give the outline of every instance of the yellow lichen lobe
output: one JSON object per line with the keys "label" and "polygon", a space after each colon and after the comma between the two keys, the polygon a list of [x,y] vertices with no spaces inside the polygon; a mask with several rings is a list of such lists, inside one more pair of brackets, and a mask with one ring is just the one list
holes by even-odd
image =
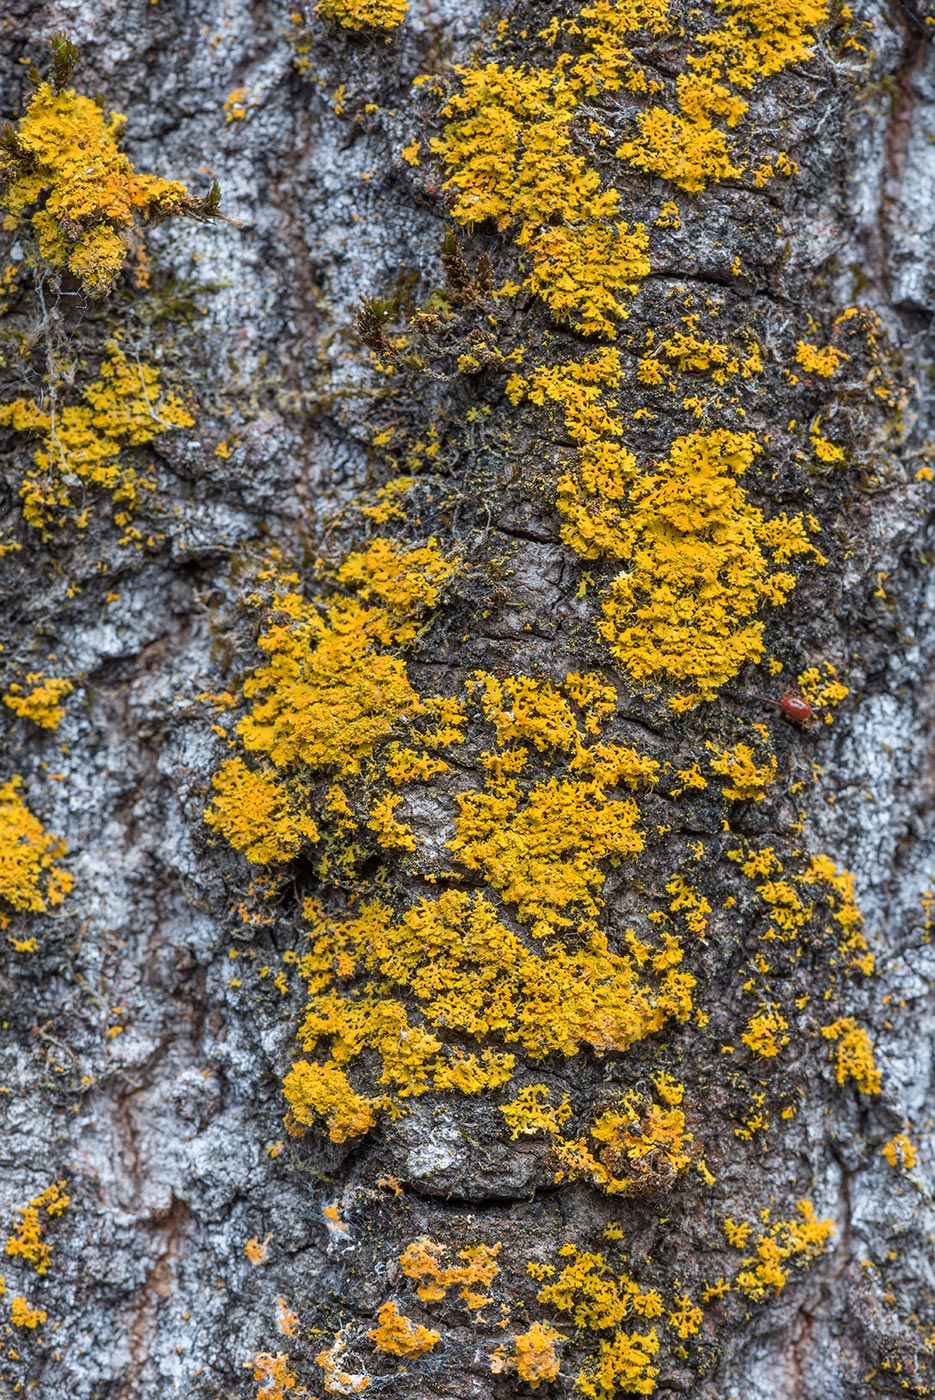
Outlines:
{"label": "yellow lichen lobe", "polygon": [[57,729],[66,711],[61,703],[74,689],[73,683],[65,678],[48,677],[32,671],[25,676],[23,685],[14,682],[3,696],[3,702],[17,715],[44,729]]}
{"label": "yellow lichen lobe", "polygon": [[[9,426],[17,431],[43,434],[41,445],[33,454],[34,467],[20,487],[26,523],[45,529],[74,505],[74,496],[92,484],[108,491],[120,508],[116,516],[117,524],[129,526],[132,512],[148,482],[131,466],[122,465],[122,450],[147,446],[168,429],[191,426],[195,419],[178,396],[161,388],[159,369],[128,357],[118,340],[109,340],[99,378],[85,389],[79,403],[43,406],[35,400],[19,399],[0,405],[0,426]],[[86,508],[73,516],[80,529],[87,524],[88,515]],[[137,538],[131,529],[126,529],[125,543]]]}
{"label": "yellow lichen lobe", "polygon": [[899,1133],[885,1143],[881,1151],[884,1157],[893,1168],[900,1168],[906,1171],[911,1171],[915,1166],[918,1154],[914,1145],[905,1133]]}
{"label": "yellow lichen lobe", "polygon": [[879,1094],[881,1087],[881,1074],[875,1063],[873,1044],[867,1031],[858,1025],[853,1017],[844,1017],[822,1028],[821,1033],[825,1039],[837,1042],[836,1061],[836,1076],[839,1086],[850,1080],[854,1080],[859,1092],[869,1095]]}
{"label": "yellow lichen lobe", "polygon": [[0,897],[9,908],[17,912],[44,912],[48,907],[59,904],[72,887],[73,877],[55,862],[67,852],[65,842],[45,831],[18,794],[23,779],[15,775],[0,786]]}
{"label": "yellow lichen lobe", "polygon": [[185,185],[153,175],[139,174],[117,144],[126,119],[113,112],[108,119],[99,104],[71,89],[57,91],[49,81],[39,84],[0,156],[0,206],[7,210],[6,228],[19,228],[27,215],[37,238],[39,255],[55,268],[68,269],[93,296],[103,295],[112,287],[123,267],[141,222],[185,211],[191,204]]}
{"label": "yellow lichen lobe", "polygon": [[406,15],[408,8],[408,0],[318,0],[314,11],[324,18],[352,30],[371,28],[389,31],[399,27]]}
{"label": "yellow lichen lobe", "polygon": [[416,1357],[424,1355],[431,1351],[440,1339],[439,1332],[414,1323],[397,1309],[396,1303],[391,1300],[380,1306],[377,1327],[367,1333],[378,1351],[404,1357]]}
{"label": "yellow lichen lobe", "polygon": [[31,1308],[24,1296],[14,1296],[11,1300],[10,1320],[13,1326],[21,1328],[34,1329],[47,1321],[47,1312],[40,1308]]}
{"label": "yellow lichen lobe", "polygon": [[517,1378],[527,1383],[531,1389],[536,1389],[542,1383],[554,1380],[559,1376],[560,1362],[556,1344],[562,1340],[561,1333],[547,1323],[534,1322],[526,1332],[514,1335],[509,1345],[499,1347],[491,1354],[490,1368],[493,1373],[500,1374],[510,1371],[515,1372]]}
{"label": "yellow lichen lobe", "polygon": [[463,1263],[445,1265],[443,1261],[447,1251],[444,1245],[424,1237],[409,1244],[400,1258],[403,1273],[415,1283],[418,1296],[424,1302],[443,1300],[450,1288],[457,1287],[462,1301],[470,1311],[478,1312],[491,1301],[488,1289],[500,1270],[496,1260],[501,1247],[499,1243],[489,1246],[482,1244],[463,1248],[456,1255]]}

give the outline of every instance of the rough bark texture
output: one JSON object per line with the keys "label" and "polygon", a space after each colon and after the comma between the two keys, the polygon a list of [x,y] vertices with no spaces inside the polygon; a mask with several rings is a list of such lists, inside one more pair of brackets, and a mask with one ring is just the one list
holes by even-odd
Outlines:
{"label": "rough bark texture", "polygon": [[[195,419],[123,454],[156,478],[134,515],[141,539],[123,544],[106,489],[88,486],[47,530],[23,522],[20,490],[40,437],[4,427],[3,537],[22,546],[1,558],[4,692],[35,671],[74,682],[56,731],[4,710],[1,765],[45,830],[65,839],[73,889],[43,912],[11,908],[0,965],[0,1211],[5,1239],[49,1183],[64,1180],[71,1204],[58,1216],[37,1207],[49,1269],[14,1250],[4,1262],[0,1394],[109,1400],[348,1394],[365,1388],[405,1400],[531,1394],[515,1339],[547,1323],[541,1396],[675,1393],[701,1400],[830,1400],[935,1392],[933,954],[926,897],[935,876],[935,586],[932,575],[935,54],[923,4],[863,1],[819,15],[803,58],[757,80],[734,136],[743,171],[690,192],[613,154],[652,100],[670,106],[696,32],[715,28],[724,12],[673,3],[668,29],[626,40],[660,94],[596,87],[571,115],[571,145],[621,198],[616,218],[646,225],[649,263],[615,328],[622,372],[601,390],[643,475],[684,435],[752,432],[762,448],[738,483],[763,517],[814,515],[824,563],[797,555],[785,602],[760,606],[766,651],[681,713],[667,702],[686,686],[627,668],[597,631],[603,596],[636,561],[576,550],[556,496],[581,447],[557,403],[529,399],[535,368],[584,362],[612,341],[550,317],[514,239],[523,220],[459,222],[441,161],[428,152],[462,65],[556,63],[542,29],[577,12],[537,0],[498,7],[420,0],[389,34],[243,0],[5,3],[0,28],[0,112],[15,124],[29,99],[28,62],[46,72],[50,36],[64,30],[81,51],[71,83],[128,117],[123,143],[134,164],[203,195],[216,178],[229,222],[170,219],[148,232],[150,286],[126,273],[103,299],[42,261],[27,223],[4,234],[1,265],[19,269],[0,323],[2,401],[78,402],[118,332],[128,361],[155,366]],[[593,947],[594,921],[635,967],[677,944],[693,1007],[634,1037],[592,1036],[538,1058],[504,1032],[432,1028],[452,1048],[515,1054],[511,1081],[475,1093],[386,1091],[373,1046],[352,1061],[354,1090],[378,1104],[368,1132],[335,1131],[326,1113],[287,1133],[282,1080],[296,1062],[325,1063],[330,1041],[301,1048],[309,898],[340,925],[377,897],[399,916],[446,890],[481,898],[526,946]],[[403,660],[416,694],[458,696],[468,715],[462,741],[437,750],[447,771],[393,788],[416,849],[367,821],[384,789],[387,745],[416,743],[403,713],[342,780],[353,814],[342,828],[326,808],[340,762],[292,766],[320,835],[285,861],[249,864],[202,816],[250,701],[241,684],[266,658],[256,639],[288,619],[263,568],[297,572],[307,600],[354,596],[340,565],[376,535],[456,564],[407,633],[372,649]],[[499,734],[466,682],[476,671],[559,686],[569,673],[591,673],[617,692],[609,713],[577,738],[628,746],[659,766],[636,790],[598,778],[578,855],[586,864],[622,802],[636,801],[642,851],[596,862],[593,921],[580,902],[542,927],[484,860],[452,857],[458,795],[487,791],[483,753],[516,751],[509,698]],[[731,855],[769,849],[809,910],[790,938],[769,936],[772,905]],[[472,1308],[454,1277],[434,1292],[400,1256],[426,1238],[449,1270],[486,1245],[496,1266]],[[601,1254],[619,1313],[538,1296],[582,1250]],[[807,668],[830,663],[850,694],[802,728],[774,703]],[[853,873],[874,972],[856,944],[842,952],[841,889],[806,881],[816,854]],[[572,1111],[559,1129],[512,1133],[500,1109],[534,1083]],[[423,1355],[380,1349],[376,1314],[386,1302],[440,1337]],[[526,736],[522,786],[571,781],[572,748]],[[762,357],[749,373],[658,349],[678,333]],[[847,1019],[869,1033],[880,1083],[838,1070]],[[736,796],[711,762],[745,742],[766,775]],[[835,1233],[794,1247],[775,1223],[803,1221],[802,1199]],[[770,1007],[781,1016],[778,1053],[760,1054],[742,1038]],[[799,342],[846,352],[826,376],[796,355]],[[796,167],[757,183],[752,172],[782,148]],[[652,1106],[686,1118],[654,1146]],[[48,1313],[40,1326],[15,1325],[13,1297]],[[393,302],[365,323],[356,323],[361,295]],[[420,1025],[419,996],[399,982],[391,991]],[[381,977],[358,949],[357,990]],[[759,1274],[774,1240],[785,1250],[776,1275]],[[617,1111],[616,1137],[593,1139],[589,1129]],[[397,498],[376,493],[400,475],[416,478]],[[653,357],[666,365],[657,384],[636,366]],[[694,764],[708,785],[674,791]],[[751,1226],[732,1247],[724,1219]],[[662,1312],[631,1300],[657,1289]],[[625,1352],[652,1334],[642,1362]]]}

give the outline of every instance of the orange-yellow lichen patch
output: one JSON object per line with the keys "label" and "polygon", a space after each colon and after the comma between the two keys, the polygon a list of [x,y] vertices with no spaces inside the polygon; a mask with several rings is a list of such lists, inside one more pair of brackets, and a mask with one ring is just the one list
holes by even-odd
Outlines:
{"label": "orange-yellow lichen patch", "polygon": [[425,1302],[443,1300],[450,1288],[457,1287],[464,1305],[471,1311],[479,1311],[491,1301],[488,1289],[500,1270],[496,1261],[501,1244],[468,1246],[458,1252],[457,1257],[463,1263],[447,1265],[443,1263],[447,1247],[426,1237],[409,1244],[400,1258],[400,1264],[405,1275],[415,1283],[418,1296]]}
{"label": "orange-yellow lichen patch", "polygon": [[[79,403],[57,405],[53,396],[45,406],[35,400],[19,399],[0,405],[0,426],[42,435],[41,445],[33,455],[34,467],[21,486],[24,519],[30,524],[45,529],[70,509],[79,528],[88,525],[89,509],[74,510],[75,498],[91,485],[108,491],[120,508],[115,517],[119,526],[128,527],[141,492],[151,487],[133,466],[124,466],[120,454],[127,448],[146,447],[171,428],[192,426],[194,418],[178,397],[161,389],[159,369],[129,358],[117,340],[111,340],[100,370],[100,377],[84,390]],[[136,541],[138,533],[127,527],[124,542]]]}
{"label": "orange-yellow lichen patch", "polygon": [[351,1373],[343,1370],[341,1364],[346,1348],[345,1334],[339,1331],[330,1348],[325,1349],[316,1356],[316,1361],[324,1375],[323,1385],[326,1393],[347,1396],[361,1393],[370,1386],[370,1377],[364,1372]]}
{"label": "orange-yellow lichen patch", "polygon": [[762,1006],[750,1019],[741,1039],[756,1055],[762,1058],[771,1058],[776,1056],[785,1045],[789,1043],[788,1024],[776,1005]]}
{"label": "orange-yellow lichen patch", "polygon": [[892,1167],[911,1171],[916,1163],[918,1154],[914,1145],[905,1133],[899,1133],[885,1143],[881,1150],[882,1154]]}
{"label": "orange-yellow lichen patch", "polygon": [[268,1246],[272,1235],[268,1234],[262,1242],[258,1237],[250,1237],[244,1247],[244,1252],[251,1264],[255,1267],[262,1263],[268,1262],[269,1255]]}
{"label": "orange-yellow lichen patch", "polygon": [[755,1254],[744,1261],[732,1285],[747,1297],[758,1302],[783,1289],[789,1277],[789,1264],[808,1264],[821,1255],[835,1230],[833,1221],[819,1219],[810,1200],[800,1200],[797,1205],[798,1218],[777,1222],[758,1236]]}
{"label": "orange-yellow lichen patch", "polygon": [[22,779],[16,775],[0,786],[0,898],[8,908],[18,912],[44,912],[48,907],[58,905],[73,886],[73,876],[56,863],[66,853],[67,847],[63,841],[47,832],[18,795]]}
{"label": "orange-yellow lichen patch", "polygon": [[609,1195],[630,1193],[650,1181],[656,1187],[668,1185],[690,1165],[692,1136],[687,1130],[684,1112],[679,1108],[661,1105],[632,1091],[617,1106],[600,1114],[589,1129],[591,1143],[584,1136],[574,1141],[555,1136],[552,1151],[560,1166],[556,1181],[586,1177]]}
{"label": "orange-yellow lichen patch", "polygon": [[[714,6],[697,14],[717,13],[725,17],[720,27],[700,32],[686,59],[686,69],[675,80],[675,111],[655,104],[638,115],[634,137],[620,145],[616,155],[634,166],[671,182],[692,193],[702,190],[708,182],[740,177],[744,168],[736,156],[727,133],[738,125],[748,110],[748,101],[739,94],[749,91],[755,83],[807,58],[815,46],[814,30],[827,17],[828,0],[784,0],[774,5],[765,0],[715,0]],[[790,165],[783,152],[775,166]]]}
{"label": "orange-yellow lichen patch", "polygon": [[43,1309],[30,1307],[24,1296],[14,1296],[11,1300],[10,1320],[13,1326],[21,1328],[34,1329],[47,1321],[47,1312]]}
{"label": "orange-yellow lichen patch", "polygon": [[[503,925],[488,899],[450,890],[435,900],[422,899],[398,920],[382,901],[364,905],[355,918],[340,922],[313,917],[313,948],[299,962],[312,994],[299,1037],[307,1053],[328,1042],[332,1059],[322,1065],[299,1061],[284,1086],[296,1122],[308,1126],[321,1121],[338,1141],[372,1127],[374,1110],[429,1091],[477,1092],[505,1083],[512,1074],[515,1056],[487,1048],[479,1056],[445,1043],[445,1031],[483,1040],[493,1036],[537,1059],[554,1051],[572,1056],[585,1043],[598,1051],[621,1050],[659,1029],[671,1017],[683,1019],[690,1014],[692,977],[673,968],[670,954],[657,955],[654,980],[644,980],[634,959],[610,952],[604,935],[596,932],[570,951],[557,941],[536,953]],[[345,1069],[366,1052],[376,1052],[381,1067],[375,1096],[364,1097],[352,1088]],[[420,1019],[415,1020],[395,994],[414,996]],[[345,984],[355,976],[368,978],[361,988]]]}
{"label": "orange-yellow lichen patch", "polygon": [[837,671],[830,662],[824,661],[822,665],[807,668],[797,676],[796,683],[799,691],[805,700],[813,707],[824,711],[824,720],[826,724],[832,723],[833,717],[830,711],[839,705],[849,694],[849,688],[838,679]]}
{"label": "orange-yellow lichen patch", "polygon": [[[570,69],[564,56],[552,70],[497,65],[493,61],[478,69],[459,68],[460,91],[451,95],[443,113],[448,119],[442,136],[431,140],[432,152],[441,157],[450,174],[443,188],[454,192],[452,213],[461,224],[473,225],[492,218],[501,229],[517,228],[516,240],[531,265],[526,285],[543,298],[553,315],[586,333],[614,334],[614,320],[627,314],[621,296],[633,293],[650,270],[647,232],[641,223],[631,227],[621,219],[621,196],[615,189],[601,190],[599,176],[575,150],[570,127],[578,104],[591,79],[584,69]],[[591,13],[609,13],[608,7],[594,6]]]}
{"label": "orange-yellow lichen patch", "polygon": [[431,1351],[440,1339],[439,1332],[414,1323],[399,1311],[395,1303],[391,1300],[381,1305],[378,1314],[378,1326],[367,1333],[378,1351],[404,1357],[416,1357],[424,1355]]}
{"label": "orange-yellow lichen patch", "polygon": [[408,9],[408,0],[318,0],[314,12],[348,29],[357,30],[370,28],[388,31],[398,28],[404,19]]}
{"label": "orange-yellow lichen patch", "polygon": [[838,1085],[842,1085],[852,1079],[860,1092],[869,1095],[879,1094],[881,1086],[881,1074],[875,1063],[872,1041],[867,1031],[858,1025],[853,1017],[844,1017],[822,1028],[821,1034],[826,1039],[837,1042],[836,1055],[836,1076]]}
{"label": "orange-yellow lichen patch", "polygon": [[206,823],[222,834],[229,843],[253,862],[277,864],[291,860],[306,842],[315,843],[319,837],[318,828],[310,815],[299,807],[292,792],[269,773],[249,768],[240,757],[228,759],[213,777],[214,796],[205,817]]}
{"label": "orange-yellow lichen patch", "polygon": [[17,1210],[20,1220],[15,1233],[6,1240],[5,1252],[8,1256],[22,1259],[31,1264],[38,1274],[46,1274],[51,1262],[51,1247],[42,1239],[43,1227],[40,1213],[44,1210],[48,1217],[53,1218],[61,1214],[71,1202],[65,1189],[66,1183],[62,1181],[52,1184],[30,1201],[28,1205]]}
{"label": "orange-yellow lichen patch", "polygon": [[493,1373],[515,1372],[516,1377],[535,1389],[544,1382],[555,1380],[559,1376],[560,1364],[557,1346],[563,1339],[558,1330],[546,1323],[534,1322],[526,1332],[514,1335],[509,1344],[496,1348],[490,1358],[490,1368]]}
{"label": "orange-yellow lichen patch", "polygon": [[710,767],[712,772],[729,780],[720,790],[727,799],[745,801],[762,801],[775,778],[777,769],[777,760],[773,754],[766,755],[763,763],[757,764],[754,748],[749,744],[740,741],[730,749],[724,749],[709,741],[706,746],[711,753]]}
{"label": "orange-yellow lichen patch", "polygon": [[[711,696],[746,663],[763,655],[762,624],[755,616],[763,604],[780,605],[795,586],[794,576],[780,567],[797,555],[818,555],[808,537],[809,526],[801,516],[780,515],[768,521],[748,500],[736,480],[749,468],[760,449],[753,435],[720,429],[675,439],[668,459],[630,485],[626,501],[619,504],[610,552],[631,566],[612,583],[605,597],[599,629],[614,655],[636,680],[661,680],[691,689],[676,698],[677,708]],[[587,497],[558,503],[570,522],[571,544],[582,538],[578,510],[587,511]]]}
{"label": "orange-yellow lichen patch", "polygon": [[40,83],[0,154],[0,207],[7,209],[6,228],[18,229],[27,217],[37,238],[39,255],[55,268],[68,269],[93,296],[107,293],[120,273],[132,246],[140,242],[139,224],[174,214],[202,211],[181,183],[137,172],[119,146],[119,137],[126,119],[113,112],[108,119],[99,104],[71,89],[57,90],[50,82]]}
{"label": "orange-yellow lichen patch", "polygon": [[256,1396],[256,1400],[283,1400],[289,1392],[294,1390],[298,1382],[297,1374],[291,1370],[287,1354],[281,1354],[260,1353],[254,1357],[254,1380],[263,1382]]}
{"label": "orange-yellow lichen patch", "polygon": [[800,339],[797,346],[796,361],[808,373],[813,373],[828,379],[834,374],[841,364],[850,358],[847,354],[831,345],[819,347]]}
{"label": "orange-yellow lichen patch", "polygon": [[74,689],[73,683],[66,678],[46,677],[40,673],[30,672],[25,677],[25,685],[13,683],[3,697],[3,702],[19,716],[44,729],[56,729],[66,713],[61,703]]}
{"label": "orange-yellow lichen patch", "polygon": [[543,1132],[556,1136],[560,1135],[562,1127],[571,1115],[571,1107],[567,1094],[559,1105],[553,1105],[548,1102],[551,1092],[547,1085],[540,1084],[523,1087],[511,1102],[500,1107],[500,1111],[511,1130],[511,1136],[514,1140],[520,1136]]}

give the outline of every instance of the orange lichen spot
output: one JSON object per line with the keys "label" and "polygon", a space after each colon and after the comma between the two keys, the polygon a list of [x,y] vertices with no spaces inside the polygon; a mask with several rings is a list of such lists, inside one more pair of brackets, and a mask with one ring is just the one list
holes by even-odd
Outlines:
{"label": "orange lichen spot", "polygon": [[758,1236],[755,1254],[744,1261],[732,1285],[747,1297],[758,1302],[782,1290],[789,1277],[789,1264],[808,1264],[821,1255],[835,1229],[834,1223],[829,1220],[819,1220],[811,1202],[802,1199],[797,1206],[799,1218],[775,1223],[768,1231]]}
{"label": "orange lichen spot", "polygon": [[875,1063],[872,1041],[867,1031],[858,1025],[853,1017],[845,1017],[823,1027],[821,1033],[824,1038],[837,1042],[836,1059],[836,1077],[839,1085],[845,1084],[849,1079],[854,1081],[859,1091],[867,1095],[879,1094],[881,1086],[881,1074]]}
{"label": "orange lichen spot", "polygon": [[314,844],[319,838],[318,828],[310,815],[298,809],[292,793],[268,772],[249,768],[240,757],[234,757],[226,761],[212,779],[215,795],[205,815],[205,821],[251,862],[277,864],[291,860],[306,842]]}
{"label": "orange lichen spot", "polygon": [[725,749],[710,741],[705,745],[711,753],[710,768],[717,775],[729,780],[721,789],[722,794],[730,800],[749,801],[762,801],[775,778],[777,769],[777,760],[773,754],[765,755],[765,762],[757,765],[754,748],[749,744],[740,741],[730,749]]}
{"label": "orange lichen spot", "polygon": [[294,1336],[299,1323],[299,1316],[297,1312],[290,1308],[286,1299],[282,1297],[276,1297],[276,1321],[277,1329],[285,1336],[290,1337]]}
{"label": "orange lichen spot", "polygon": [[45,912],[48,907],[60,904],[73,885],[73,876],[56,863],[68,851],[65,842],[45,831],[20,797],[21,777],[15,775],[0,786],[0,898],[8,908],[18,912]]}
{"label": "orange lichen spot", "polygon": [[28,1329],[35,1329],[47,1321],[47,1312],[43,1309],[30,1307],[24,1296],[14,1296],[11,1300],[10,1320],[13,1326]]}
{"label": "orange lichen spot", "polygon": [[493,1373],[515,1372],[517,1379],[524,1381],[534,1390],[542,1383],[554,1380],[559,1376],[560,1364],[557,1346],[563,1339],[558,1331],[547,1323],[534,1322],[526,1332],[514,1335],[509,1344],[497,1348],[490,1356],[490,1368]]}
{"label": "orange lichen spot", "polygon": [[819,347],[800,339],[797,346],[796,360],[807,373],[813,373],[825,378],[831,378],[841,364],[850,358],[846,353],[830,345]]}
{"label": "orange lichen spot", "polygon": [[273,1355],[269,1353],[259,1353],[254,1358],[254,1380],[263,1382],[256,1396],[256,1400],[283,1400],[289,1392],[294,1390],[298,1382],[298,1376],[290,1369],[288,1357],[284,1352]]}
{"label": "orange lichen spot", "polygon": [[47,677],[40,673],[32,672],[26,675],[24,686],[14,682],[3,696],[3,702],[20,717],[28,720],[40,728],[53,730],[58,727],[66,711],[61,703],[74,689],[73,683],[66,678]]}
{"label": "orange lichen spot", "polygon": [[343,1332],[338,1332],[331,1346],[318,1354],[315,1359],[324,1374],[323,1386],[326,1393],[346,1396],[362,1393],[370,1384],[370,1377],[364,1372],[351,1373],[343,1370],[341,1364],[346,1345]]}
{"label": "orange lichen spot", "polygon": [[776,1005],[764,1005],[749,1019],[746,1032],[741,1036],[741,1040],[760,1058],[771,1058],[776,1056],[785,1045],[789,1043],[788,1024]]}
{"label": "orange lichen spot", "polygon": [[268,1246],[273,1234],[269,1233],[262,1242],[256,1237],[251,1237],[244,1247],[244,1252],[251,1264],[255,1267],[268,1261],[269,1255]]}
{"label": "orange lichen spot", "polygon": [[545,1085],[537,1084],[522,1088],[510,1103],[501,1106],[500,1111],[511,1130],[512,1139],[541,1132],[557,1136],[571,1115],[571,1104],[566,1094],[559,1105],[553,1105],[548,1102],[552,1091]]}
{"label": "orange lichen spot", "polygon": [[[183,184],[136,172],[127,156],[119,149],[119,137],[126,119],[113,112],[108,119],[98,103],[56,83],[41,82],[29,100],[24,114],[10,133],[0,157],[0,207],[7,209],[6,228],[19,230],[27,218],[38,241],[39,255],[54,268],[67,269],[92,296],[104,295],[116,281],[132,248],[141,242],[141,225],[174,214],[210,215],[216,207],[217,194],[204,201],[192,200]],[[59,48],[66,43],[59,37],[55,42]]]}
{"label": "orange lichen spot", "polygon": [[577,1390],[588,1400],[612,1400],[617,1394],[650,1395],[655,1391],[659,1368],[652,1363],[660,1345],[655,1328],[645,1333],[618,1331],[611,1340],[602,1342],[596,1355],[587,1361],[577,1378]]}
{"label": "orange lichen spot", "polygon": [[[226,124],[242,120],[246,117],[248,109],[248,90],[244,87],[238,87],[231,91],[223,104],[223,108]],[[217,454],[223,457],[229,455],[226,450]],[[219,446],[226,446],[224,443]]]}
{"label": "orange lichen spot", "polygon": [[899,1168],[906,1171],[911,1171],[916,1163],[918,1154],[914,1145],[905,1133],[899,1133],[885,1143],[881,1150],[882,1154],[893,1168]]}
{"label": "orange lichen spot", "polygon": [[40,1276],[48,1271],[51,1261],[51,1248],[41,1237],[44,1230],[40,1215],[44,1210],[48,1217],[54,1218],[61,1214],[70,1203],[65,1181],[51,1184],[25,1206],[17,1209],[20,1220],[15,1233],[6,1240],[5,1251],[8,1256],[25,1259]]}
{"label": "orange lichen spot", "polygon": [[448,1265],[443,1263],[446,1252],[446,1246],[424,1237],[409,1244],[400,1258],[400,1264],[405,1275],[415,1283],[418,1296],[425,1302],[443,1300],[451,1288],[458,1287],[461,1299],[469,1310],[477,1312],[491,1302],[491,1296],[486,1291],[500,1271],[496,1260],[501,1244],[469,1246],[459,1251],[457,1257],[463,1263]]}
{"label": "orange lichen spot", "polygon": [[403,21],[408,10],[408,0],[318,0],[314,11],[324,18],[351,30],[376,29],[388,32],[398,28]]}
{"label": "orange lichen spot", "polygon": [[[18,431],[42,434],[41,444],[33,454],[34,467],[22,484],[23,515],[27,523],[45,530],[71,509],[76,526],[83,529],[89,520],[87,508],[74,512],[75,500],[91,485],[108,491],[119,508],[114,519],[126,528],[143,491],[151,489],[151,482],[120,460],[124,449],[146,447],[171,428],[192,426],[194,418],[177,395],[162,390],[159,369],[128,357],[117,340],[110,340],[98,379],[84,390],[79,403],[42,406],[35,400],[19,399],[0,405],[0,424]],[[128,529],[123,542],[137,539]]]}
{"label": "orange lichen spot", "polygon": [[399,1311],[394,1301],[390,1300],[381,1305],[378,1314],[378,1326],[367,1333],[378,1351],[404,1357],[416,1357],[424,1355],[431,1351],[440,1339],[441,1333],[414,1323]]}

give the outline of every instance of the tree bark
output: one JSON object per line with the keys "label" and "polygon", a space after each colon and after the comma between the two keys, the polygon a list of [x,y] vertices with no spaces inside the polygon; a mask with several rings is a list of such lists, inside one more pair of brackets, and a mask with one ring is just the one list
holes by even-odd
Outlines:
{"label": "tree bark", "polygon": [[[710,1400],[853,1400],[933,1392],[934,957],[929,915],[935,874],[932,315],[935,310],[935,12],[921,2],[612,7],[632,29],[611,76],[574,80],[589,10],[518,0],[503,8],[418,0],[395,29],[236,1],[6,4],[0,106],[14,128],[62,31],[79,48],[70,84],[128,118],[120,140],[137,171],[184,183],[194,201],[217,181],[226,218],[168,217],[148,228],[106,296],[38,245],[31,207],[0,236],[0,429],[5,448],[2,691],[15,700],[46,676],[70,680],[57,728],[7,705],[0,782],[20,777],[0,817],[0,1231],[6,1247],[0,1395],[159,1400],[382,1392],[401,1399],[670,1393]],[[118,437],[120,467],[152,482],[127,497],[68,460],[68,409],[122,357],[144,388],[143,435]],[[503,184],[500,221],[466,214],[467,200],[497,184],[464,173],[500,139],[498,126],[468,140],[456,106],[491,63],[513,70],[468,116],[511,110],[522,151],[542,153]],[[688,118],[687,76],[723,86],[713,126],[733,168],[678,177],[658,132],[640,148],[640,116],[655,106]],[[275,820],[244,801],[232,817],[220,813],[217,776],[238,759],[275,787]],[[22,805],[49,835],[38,907],[16,902]],[[296,1065],[336,1065],[351,1099],[283,1097]],[[29,523],[29,481],[61,482],[68,500],[41,524]],[[703,37],[739,18],[715,75]],[[46,427],[1,415],[21,401],[47,414]],[[446,741],[431,696],[461,707]],[[74,878],[59,902],[47,881],[60,868]],[[333,1017],[315,1044],[305,1016]]]}

